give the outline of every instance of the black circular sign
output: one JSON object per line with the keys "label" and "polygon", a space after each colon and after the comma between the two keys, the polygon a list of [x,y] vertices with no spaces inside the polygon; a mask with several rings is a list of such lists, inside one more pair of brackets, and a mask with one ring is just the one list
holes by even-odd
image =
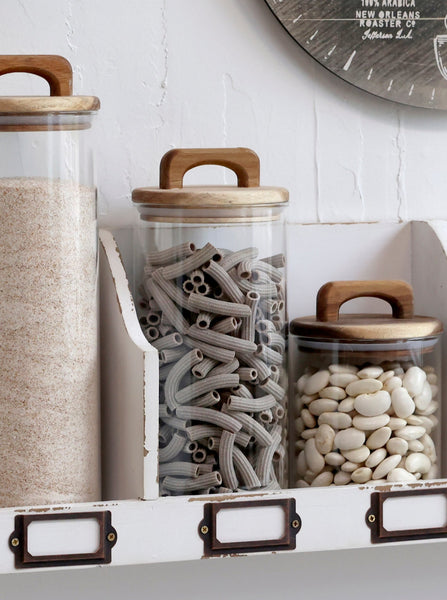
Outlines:
{"label": "black circular sign", "polygon": [[348,82],[375,95],[404,104],[428,108],[447,109],[447,0],[265,0],[272,11],[295,40],[313,57],[325,67]]}

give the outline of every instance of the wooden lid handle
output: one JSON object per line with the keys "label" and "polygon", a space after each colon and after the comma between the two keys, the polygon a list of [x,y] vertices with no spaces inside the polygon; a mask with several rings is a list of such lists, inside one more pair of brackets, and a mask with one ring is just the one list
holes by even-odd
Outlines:
{"label": "wooden lid handle", "polygon": [[316,317],[318,321],[329,322],[333,322],[338,320],[340,307],[349,300],[361,297],[371,297],[383,299],[391,305],[393,317],[403,319],[409,319],[413,317],[413,291],[411,286],[404,281],[396,280],[379,280],[377,281],[338,281],[326,283],[320,289],[317,296],[317,312]]}
{"label": "wooden lid handle", "polygon": [[72,68],[69,62],[64,57],[56,55],[0,55],[0,76],[5,74],[17,72],[23,72],[37,75],[43,78],[49,83],[51,96],[72,96]]}
{"label": "wooden lid handle", "polygon": [[174,149],[167,152],[162,158],[160,164],[160,189],[183,188],[183,176],[194,167],[205,165],[219,165],[230,169],[237,175],[239,187],[259,187],[260,171],[260,163],[259,158],[255,152],[247,148],[222,148],[218,149]]}

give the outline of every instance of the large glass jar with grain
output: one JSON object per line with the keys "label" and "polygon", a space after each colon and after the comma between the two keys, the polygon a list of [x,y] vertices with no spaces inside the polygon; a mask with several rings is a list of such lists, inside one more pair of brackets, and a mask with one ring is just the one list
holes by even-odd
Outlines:
{"label": "large glass jar with grain", "polygon": [[0,325],[0,386],[1,408],[0,431],[0,506],[10,506],[92,501],[100,498],[99,407],[98,382],[97,305],[97,252],[96,191],[94,186],[90,131],[92,119],[99,107],[97,97],[72,95],[72,68],[64,58],[57,56],[0,56],[0,75],[16,72],[32,73],[46,79],[50,87],[50,96],[0,96]]}

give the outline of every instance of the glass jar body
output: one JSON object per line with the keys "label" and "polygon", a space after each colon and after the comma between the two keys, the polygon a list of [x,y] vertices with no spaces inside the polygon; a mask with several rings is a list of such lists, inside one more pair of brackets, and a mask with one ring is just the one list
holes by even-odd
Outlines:
{"label": "glass jar body", "polygon": [[4,413],[0,425],[0,506],[92,501],[100,498],[99,411],[97,314],[97,240],[96,195],[89,138],[90,116],[70,114],[43,116],[0,116],[0,200],[2,211],[0,234],[2,250],[0,261],[1,305],[0,391]]}
{"label": "glass jar body", "polygon": [[276,207],[240,207],[231,211],[205,208],[200,211],[156,209],[140,205],[134,263],[134,288],[141,324],[148,340],[160,351],[160,494],[167,495],[263,489],[275,489],[286,485],[287,388],[286,355],[287,332],[286,293],[284,269],[285,232],[282,211]]}
{"label": "glass jar body", "polygon": [[400,481],[413,482],[419,479],[434,479],[441,476],[440,454],[441,436],[441,347],[439,336],[388,341],[324,340],[292,335],[290,341],[291,379],[294,383],[293,414],[294,449],[291,453],[292,476],[297,487],[360,484],[375,484]]}

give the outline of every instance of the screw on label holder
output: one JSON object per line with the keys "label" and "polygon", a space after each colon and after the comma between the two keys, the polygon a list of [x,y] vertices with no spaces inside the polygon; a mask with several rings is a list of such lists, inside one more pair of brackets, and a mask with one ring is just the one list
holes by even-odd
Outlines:
{"label": "screw on label holder", "polygon": [[[96,511],[92,512],[45,514],[37,514],[17,515],[14,522],[15,526],[13,533],[9,536],[9,546],[15,557],[15,565],[16,569],[45,567],[96,564],[106,564],[111,562],[111,551],[117,540],[117,532],[111,525],[111,511]],[[28,527],[34,522],[50,522],[58,520],[74,521],[83,519],[93,519],[97,521],[99,528],[99,545],[97,550],[92,553],[41,555],[35,556],[31,554],[28,548]],[[72,527],[76,527],[75,521]]]}
{"label": "screw on label holder", "polygon": [[421,488],[423,489],[406,490],[402,491],[378,492],[371,494],[371,505],[366,514],[366,523],[371,531],[371,543],[373,544],[436,538],[447,537],[447,526],[422,529],[412,529],[410,526],[408,529],[390,530],[386,529],[383,524],[384,504],[386,500],[391,498],[394,500],[414,496],[418,496],[443,495],[447,500],[447,488]]}
{"label": "screw on label holder", "polygon": [[[301,520],[295,509],[295,498],[288,499],[243,501],[239,502],[225,502],[205,503],[204,508],[204,517],[198,527],[199,534],[204,543],[204,556],[217,556],[229,554],[245,554],[251,552],[262,552],[292,550],[296,548],[296,537],[301,527]],[[277,507],[283,511],[284,524],[283,533],[278,538],[270,539],[262,539],[228,542],[220,542],[217,527],[217,516],[220,511],[229,511],[231,519],[231,509],[238,509],[234,518],[241,518],[240,509],[255,509],[259,510],[259,528],[261,529],[269,517],[269,513],[262,514],[262,508],[270,508]]]}

